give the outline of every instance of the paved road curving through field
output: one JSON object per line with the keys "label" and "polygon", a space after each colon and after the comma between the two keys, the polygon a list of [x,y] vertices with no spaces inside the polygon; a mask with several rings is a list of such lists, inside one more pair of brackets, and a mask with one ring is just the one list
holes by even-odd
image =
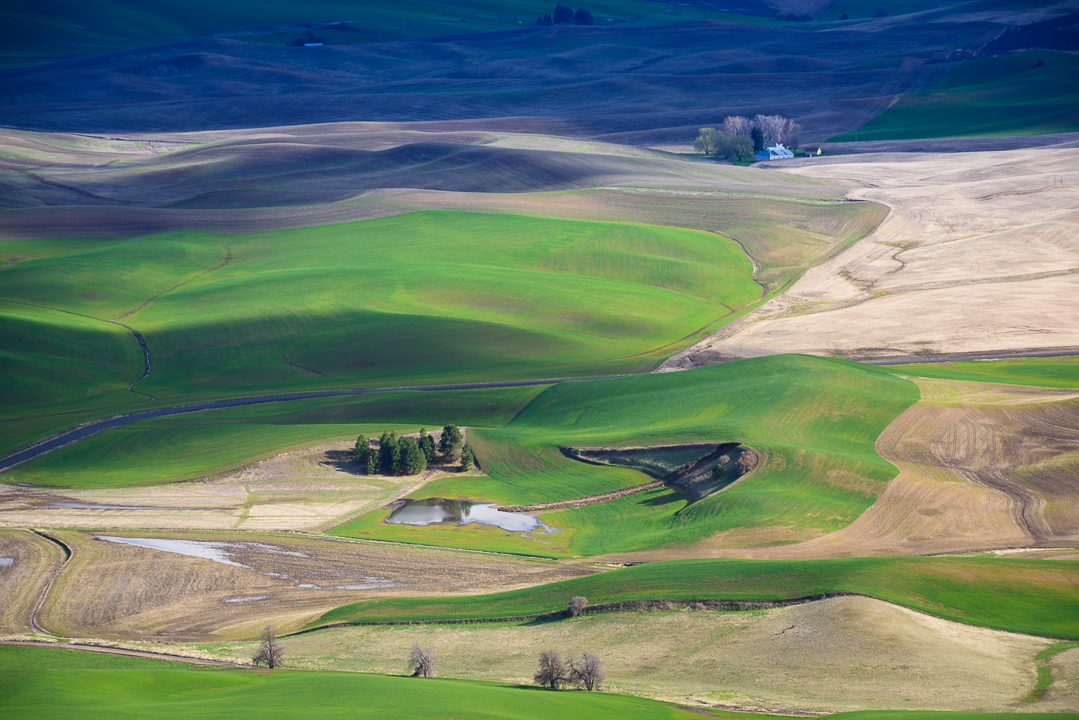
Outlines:
{"label": "paved road curving through field", "polygon": [[0,473],[50,451],[85,438],[107,429],[143,420],[207,410],[246,406],[298,400],[362,395],[382,392],[401,391],[437,391],[524,387],[554,384],[576,380],[606,379],[627,376],[612,375],[584,378],[566,378],[534,380],[469,383],[445,385],[392,387],[349,390],[296,393],[212,401],[172,407],[140,411],[89,422],[53,436],[30,447],[0,459]]}
{"label": "paved road curving through field", "polygon": [[[297,393],[229,399],[141,411],[89,422],[43,440],[32,446],[0,459],[0,473],[50,451],[85,438],[107,429],[143,420],[200,411],[298,400],[350,396],[393,391],[439,391],[539,386],[574,381],[631,377],[635,374],[582,377],[422,386],[411,386]],[[917,357],[867,359],[860,362],[879,365],[906,364],[923,364],[981,359],[1011,359],[1076,355],[1079,349],[1068,348],[1061,351],[1004,352],[992,354],[984,353],[961,353],[935,356],[931,358]]]}

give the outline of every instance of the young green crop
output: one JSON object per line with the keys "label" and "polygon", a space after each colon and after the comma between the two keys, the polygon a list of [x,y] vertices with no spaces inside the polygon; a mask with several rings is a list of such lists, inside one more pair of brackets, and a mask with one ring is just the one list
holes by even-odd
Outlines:
{"label": "young green crop", "polygon": [[746,544],[767,544],[779,537],[788,542],[833,531],[850,523],[869,507],[897,471],[876,453],[874,442],[887,425],[920,397],[916,385],[869,365],[805,356],[774,356],[733,362],[684,372],[562,383],[538,395],[507,427],[472,430],[468,436],[486,476],[452,477],[433,482],[414,496],[485,500],[511,505],[573,499],[649,482],[651,478],[631,468],[589,465],[563,456],[558,446],[634,446],[694,442],[739,442],[762,454],[762,465],[742,482],[693,504],[677,489],[664,487],[594,505],[543,514],[542,521],[560,532],[522,535],[476,525],[465,527],[389,525],[381,521],[389,511],[376,511],[332,530],[339,535],[551,556],[593,555],[691,543],[718,532],[740,528],[763,529],[756,537],[747,535]]}
{"label": "young green crop", "polygon": [[1046,51],[1029,51],[996,57],[963,61],[949,79],[936,90],[907,94],[893,107],[860,128],[829,139],[834,142],[985,136],[1028,135],[1079,131],[1079,111],[1075,102],[1079,87],[1079,58],[1064,52]]}
{"label": "young green crop", "polygon": [[91,488],[179,481],[230,471],[277,453],[311,445],[380,434],[386,428],[412,433],[423,427],[433,430],[453,421],[469,426],[497,426],[505,424],[545,386],[448,391],[395,391],[366,395],[222,409],[140,422],[111,429],[42,456],[9,471],[3,478],[8,483],[22,482],[35,485]]}
{"label": "young green crop", "polygon": [[607,693],[553,692],[536,688],[433,678],[427,679],[335,672],[271,671],[185,667],[175,663],[92,654],[61,649],[0,647],[0,676],[5,677],[0,693],[0,714],[7,720],[163,717],[175,720],[190,718],[205,720],[263,717],[307,719],[443,720],[449,716],[461,720],[546,720],[553,717],[568,720],[639,720],[664,718],[690,720],[699,716],[659,701]]}
{"label": "young green crop", "polygon": [[860,593],[961,622],[999,629],[1054,637],[1079,638],[1079,562],[994,558],[916,558],[860,558],[794,561],[784,560],[680,560],[650,563],[528,589],[483,596],[443,598],[385,598],[347,605],[328,612],[311,626],[340,622],[465,618],[494,618],[545,613],[564,609],[569,599],[577,595],[586,596],[591,604],[637,600],[785,600],[841,592]]}
{"label": "young green crop", "polygon": [[[639,225],[431,211],[357,223],[250,235],[177,233],[122,240],[57,242],[21,243],[29,257],[4,270],[5,315],[8,362],[21,382],[5,385],[0,403],[8,417],[35,414],[79,410],[87,393],[95,388],[113,399],[145,370],[136,340],[110,321],[118,320],[141,332],[149,346],[153,370],[135,389],[170,405],[205,398],[307,390],[609,374],[646,370],[762,296],[749,259],[735,242],[707,232]],[[62,372],[67,361],[107,364],[108,380]],[[10,446],[31,440],[12,427],[3,430]],[[118,369],[120,356],[131,360],[125,374]]]}
{"label": "young green crop", "polygon": [[986,361],[964,361],[889,366],[884,369],[897,375],[977,382],[998,383],[1051,388],[1079,388],[1079,357],[1030,358]]}

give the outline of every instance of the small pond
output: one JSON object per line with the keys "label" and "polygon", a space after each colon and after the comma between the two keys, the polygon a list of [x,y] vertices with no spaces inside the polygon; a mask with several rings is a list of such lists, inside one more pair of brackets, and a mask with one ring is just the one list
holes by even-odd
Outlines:
{"label": "small pond", "polygon": [[442,523],[463,525],[473,523],[492,525],[511,532],[525,532],[548,529],[537,517],[522,513],[500,512],[495,503],[475,501],[431,498],[420,500],[402,500],[386,519],[386,523],[416,525],[421,526]]}

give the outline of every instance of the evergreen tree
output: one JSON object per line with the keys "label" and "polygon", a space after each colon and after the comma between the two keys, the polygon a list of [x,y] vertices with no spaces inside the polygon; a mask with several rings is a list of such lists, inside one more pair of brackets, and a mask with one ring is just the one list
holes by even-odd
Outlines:
{"label": "evergreen tree", "polygon": [[400,444],[395,431],[388,431],[383,433],[380,442],[379,462],[381,471],[383,475],[392,476],[397,475],[400,468],[401,455],[400,450]]}
{"label": "evergreen tree", "polygon": [[427,465],[426,456],[415,439],[409,437],[401,438],[400,448],[401,464],[401,473],[407,475],[414,475],[419,474],[425,471]]}
{"label": "evergreen tree", "polygon": [[456,459],[459,454],[464,441],[463,435],[458,427],[452,424],[448,424],[443,429],[439,444],[440,454],[451,459]]}
{"label": "evergreen tree", "polygon": [[574,14],[571,8],[560,4],[555,7],[552,20],[554,24],[572,24],[574,19]]}
{"label": "evergreen tree", "polygon": [[577,24],[586,25],[594,25],[594,18],[590,12],[584,8],[579,8],[574,15],[574,19]]}
{"label": "evergreen tree", "polygon": [[474,469],[476,465],[474,453],[469,445],[465,444],[461,450],[461,463],[460,467],[461,471],[466,472]]}
{"label": "evergreen tree", "polygon": [[436,453],[434,441],[426,432],[422,427],[419,436],[418,444],[424,455],[426,463],[429,464],[433,463]]}
{"label": "evergreen tree", "polygon": [[363,436],[357,437],[354,453],[354,457],[357,463],[366,468],[369,459],[372,454],[372,448],[367,438]]}
{"label": "evergreen tree", "polygon": [[764,139],[763,134],[760,128],[755,125],[750,132],[750,136],[752,140],[754,153],[762,151],[764,148]]}
{"label": "evergreen tree", "polygon": [[366,474],[371,475],[377,474],[380,468],[379,461],[379,454],[372,450],[369,454],[366,465]]}

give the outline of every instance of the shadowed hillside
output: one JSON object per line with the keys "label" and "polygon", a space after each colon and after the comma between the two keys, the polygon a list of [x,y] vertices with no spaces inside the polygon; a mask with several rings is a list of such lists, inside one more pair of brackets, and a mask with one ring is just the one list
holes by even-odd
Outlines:
{"label": "shadowed hillside", "polygon": [[339,121],[408,121],[504,118],[497,123],[464,123],[453,129],[494,129],[593,136],[608,135],[630,142],[688,141],[701,124],[713,124],[729,113],[777,112],[804,122],[808,136],[820,137],[852,129],[885,110],[895,94],[931,89],[946,78],[953,65],[900,63],[901,59],[953,49],[957,36],[983,35],[991,22],[947,22],[877,27],[874,23],[813,31],[792,27],[764,28],[720,22],[695,22],[645,28],[554,27],[378,44],[308,48],[275,47],[227,39],[205,39],[101,55],[0,73],[0,122],[11,127],[76,131],[178,131]]}
{"label": "shadowed hillside", "polygon": [[[518,193],[622,185],[637,185],[726,189],[747,185],[752,174],[739,169],[734,177],[729,167],[647,150],[567,142],[560,139],[473,133],[370,132],[361,124],[279,130],[263,129],[216,141],[213,133],[185,135],[193,141],[107,143],[74,136],[43,136],[14,132],[0,133],[7,142],[0,152],[0,187],[7,188],[5,204],[9,206],[106,205],[133,207],[227,208],[313,204],[346,200],[381,187],[481,193]],[[818,194],[805,183],[792,183],[805,186],[802,194]],[[781,178],[774,185],[793,184]]]}

